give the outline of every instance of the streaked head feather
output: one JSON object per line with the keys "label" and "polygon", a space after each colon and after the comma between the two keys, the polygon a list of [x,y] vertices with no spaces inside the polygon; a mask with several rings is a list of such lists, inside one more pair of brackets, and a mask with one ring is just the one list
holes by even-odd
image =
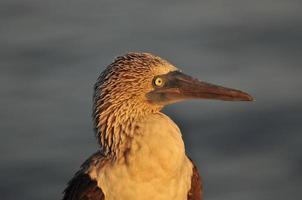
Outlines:
{"label": "streaked head feather", "polygon": [[154,112],[158,112],[163,106],[150,104],[146,99],[145,94],[153,90],[152,80],[155,76],[167,73],[178,69],[167,61],[151,54],[147,53],[129,53],[125,55],[117,57],[100,75],[95,85],[93,100],[93,113],[96,135],[101,146],[105,154],[116,154],[122,144],[126,144],[128,139],[132,137],[135,127],[135,121],[148,114]]}

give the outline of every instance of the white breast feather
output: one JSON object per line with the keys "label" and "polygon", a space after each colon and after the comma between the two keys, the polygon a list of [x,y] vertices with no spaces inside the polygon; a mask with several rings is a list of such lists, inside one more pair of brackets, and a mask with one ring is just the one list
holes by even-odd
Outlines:
{"label": "white breast feather", "polygon": [[138,125],[141,127],[139,134],[135,135],[132,141],[131,149],[128,153],[127,162],[121,162],[111,165],[109,163],[100,169],[91,171],[90,176],[97,180],[99,186],[105,195],[106,200],[182,200],[186,200],[188,192],[191,186],[192,170],[193,166],[185,154],[184,144],[178,127],[170,118],[161,113],[152,115]]}

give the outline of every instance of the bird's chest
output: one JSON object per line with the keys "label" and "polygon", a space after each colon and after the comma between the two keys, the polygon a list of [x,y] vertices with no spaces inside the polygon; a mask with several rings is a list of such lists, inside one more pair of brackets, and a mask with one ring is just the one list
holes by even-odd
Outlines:
{"label": "bird's chest", "polygon": [[142,129],[142,134],[134,137],[131,143],[131,147],[129,151],[125,153],[125,160],[118,162],[115,164],[105,166],[98,177],[98,183],[104,193],[107,200],[134,200],[138,199],[177,200],[185,200],[191,185],[192,165],[185,154],[184,145],[178,128],[171,120],[163,118],[160,122],[156,119],[150,120]]}

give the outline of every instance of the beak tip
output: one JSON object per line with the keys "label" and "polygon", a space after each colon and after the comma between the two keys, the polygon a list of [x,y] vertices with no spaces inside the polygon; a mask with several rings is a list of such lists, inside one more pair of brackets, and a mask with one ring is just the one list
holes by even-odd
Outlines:
{"label": "beak tip", "polygon": [[255,101],[254,97],[253,97],[250,95],[246,93],[245,95],[246,95],[245,101]]}

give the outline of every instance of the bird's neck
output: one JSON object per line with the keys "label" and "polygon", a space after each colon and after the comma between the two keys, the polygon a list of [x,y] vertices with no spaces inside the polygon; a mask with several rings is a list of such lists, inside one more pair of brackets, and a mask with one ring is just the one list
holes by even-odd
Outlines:
{"label": "bird's neck", "polygon": [[[110,157],[113,159],[118,159],[123,156],[129,149],[131,145],[132,138],[138,133],[140,121],[141,121],[149,115],[160,111],[158,108],[151,109],[149,108],[144,109],[144,106],[124,104],[126,103],[118,105],[112,105],[107,107],[95,108],[96,112],[95,117],[95,130],[99,145],[101,146],[103,153],[106,157]],[[141,109],[136,109],[139,107]]]}

